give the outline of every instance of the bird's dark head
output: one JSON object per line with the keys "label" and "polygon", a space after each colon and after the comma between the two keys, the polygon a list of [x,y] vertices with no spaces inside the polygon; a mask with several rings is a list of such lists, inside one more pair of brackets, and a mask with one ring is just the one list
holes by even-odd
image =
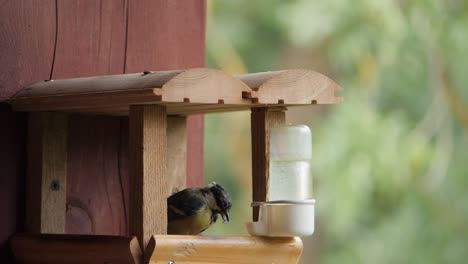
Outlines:
{"label": "bird's dark head", "polygon": [[231,209],[232,205],[231,198],[229,194],[225,190],[222,186],[214,182],[212,184],[208,185],[209,190],[213,195],[215,199],[217,208],[214,208],[215,212],[220,214],[223,219],[224,223],[230,222],[229,221],[229,210]]}

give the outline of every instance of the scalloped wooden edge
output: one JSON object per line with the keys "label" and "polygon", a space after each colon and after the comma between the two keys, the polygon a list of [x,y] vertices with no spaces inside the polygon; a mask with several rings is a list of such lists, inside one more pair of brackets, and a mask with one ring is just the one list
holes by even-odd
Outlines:
{"label": "scalloped wooden edge", "polygon": [[202,236],[162,235],[154,235],[151,239],[145,251],[145,263],[170,263],[170,261],[177,263],[231,264],[245,263],[268,264],[272,263],[283,264],[294,264],[298,262],[302,252],[303,245],[301,239],[297,237],[284,238],[244,237],[224,237]]}
{"label": "scalloped wooden edge", "polygon": [[317,104],[334,104],[343,102],[343,98],[335,96],[335,93],[341,90],[341,87],[335,82],[326,76],[320,73],[314,71],[302,69],[291,69],[293,70],[276,71],[272,72],[256,73],[236,76],[249,86],[255,92],[251,96],[255,103],[262,104],[298,105]]}
{"label": "scalloped wooden edge", "polygon": [[154,94],[162,96],[161,101],[172,102],[201,103],[206,104],[237,104],[235,105],[249,104],[250,100],[243,98],[242,94],[246,92],[250,92],[250,88],[247,85],[231,75],[219,70],[204,68],[198,68],[185,71],[177,75],[173,78],[163,85],[161,89],[155,89]]}

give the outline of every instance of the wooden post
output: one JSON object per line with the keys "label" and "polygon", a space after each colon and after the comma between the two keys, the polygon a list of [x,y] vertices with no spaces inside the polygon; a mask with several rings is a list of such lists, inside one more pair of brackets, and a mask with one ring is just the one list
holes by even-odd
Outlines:
{"label": "wooden post", "polygon": [[187,126],[187,117],[181,116],[168,116],[167,121],[167,143],[168,147],[167,152],[167,177],[169,182],[169,186],[170,194],[181,190],[185,188],[186,184],[186,166],[185,166],[187,158],[187,134],[186,130]]}
{"label": "wooden post", "polygon": [[166,171],[167,142],[166,133],[167,126],[166,107],[157,105],[130,105],[129,127],[130,183],[130,209],[129,220],[130,234],[137,236],[141,246],[144,249],[153,234],[167,234],[167,207],[166,200],[170,192]]}
{"label": "wooden post", "polygon": [[29,232],[38,233],[65,233],[66,199],[67,161],[67,116],[64,114],[39,112],[30,114],[29,122],[28,149],[28,170],[26,200],[26,228]]}
{"label": "wooden post", "polygon": [[[285,108],[277,108],[273,109],[265,108],[252,108],[251,117],[252,159],[252,189],[253,187],[252,197],[253,201],[266,201],[268,194],[269,166],[269,132],[272,127],[285,124]],[[258,206],[253,209],[253,220],[258,221]]]}

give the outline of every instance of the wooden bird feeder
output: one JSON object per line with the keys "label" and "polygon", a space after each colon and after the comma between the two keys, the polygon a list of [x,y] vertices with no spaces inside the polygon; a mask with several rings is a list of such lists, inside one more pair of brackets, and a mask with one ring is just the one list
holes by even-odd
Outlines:
{"label": "wooden bird feeder", "polygon": [[[185,116],[193,114],[246,110],[251,110],[252,163],[253,201],[266,201],[269,172],[269,131],[272,127],[284,124],[286,107],[316,104],[334,104],[343,101],[334,94],[341,89],[336,83],[320,73],[307,70],[289,70],[233,76],[218,70],[202,68],[184,70],[148,72],[130,74],[44,81],[32,85],[22,90],[9,102],[16,111],[34,112],[30,118],[30,125],[36,132],[30,136],[29,158],[30,178],[35,181],[28,184],[27,215],[29,233],[15,235],[12,239],[12,248],[18,263],[200,263],[297,263],[302,250],[302,241],[298,238],[221,237],[167,235],[166,197],[179,186],[175,180],[178,166],[185,156],[177,146],[178,134],[172,131],[185,126]],[[130,233],[133,237],[65,235],[66,178],[67,154],[67,113],[119,115],[129,115],[130,211]],[[253,219],[257,220],[258,212],[253,211]]]}

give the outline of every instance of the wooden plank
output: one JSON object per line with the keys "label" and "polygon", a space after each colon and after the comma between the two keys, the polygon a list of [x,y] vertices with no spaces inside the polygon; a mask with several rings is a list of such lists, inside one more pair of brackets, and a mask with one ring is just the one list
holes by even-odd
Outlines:
{"label": "wooden plank", "polygon": [[169,184],[166,173],[167,139],[166,135],[167,127],[166,110],[164,106],[152,105],[143,105],[130,106],[129,129],[130,180],[130,234],[137,236],[143,248],[146,246],[153,234],[166,234],[167,230],[167,204],[166,200],[170,193]]}
{"label": "wooden plank", "polygon": [[101,108],[112,107],[118,107],[123,106],[128,107],[129,104],[135,104],[150,103],[152,104],[160,102],[160,97],[155,95],[154,94],[152,89],[144,89],[142,90],[125,91],[102,93],[85,94],[75,95],[64,95],[47,97],[29,98],[20,99],[12,101],[13,106],[16,111],[67,111],[72,112],[76,109]]}
{"label": "wooden plank", "polygon": [[123,264],[140,263],[140,259],[142,254],[136,238],[132,237],[85,235],[46,235],[16,234],[11,240],[11,246],[17,263],[30,264],[80,264],[84,263],[95,264],[111,263],[116,264]]}
{"label": "wooden plank", "polygon": [[167,177],[169,182],[168,187],[171,193],[173,193],[184,189],[186,185],[186,171],[187,149],[187,137],[186,128],[187,124],[186,122],[187,118],[180,116],[168,116],[167,120]]}
{"label": "wooden plank", "polygon": [[89,77],[75,78],[47,81],[42,81],[31,85],[19,92],[14,98],[37,97],[43,97],[59,95],[77,95],[110,92],[127,91],[147,89],[157,88],[161,87],[170,80],[182,72],[182,70],[175,70],[173,71],[166,71],[150,72],[147,74],[141,72],[139,73],[121,74],[98,76]]}
{"label": "wooden plank", "polygon": [[302,251],[302,242],[300,238],[272,238],[250,237],[220,237],[198,236],[175,236],[171,235],[163,236],[152,236],[152,238],[145,252],[146,258],[150,259],[151,263],[158,264],[176,263],[225,264],[269,264],[273,263],[282,264],[294,264],[298,262]]}
{"label": "wooden plank", "polygon": [[[261,202],[266,201],[268,194],[269,168],[269,132],[272,127],[285,124],[285,114],[284,109],[253,108],[251,114],[252,162],[252,186],[253,190],[252,197],[253,201]],[[253,209],[253,220],[258,221],[258,206]]]}
{"label": "wooden plank", "polygon": [[128,108],[130,104],[159,104],[168,106],[168,114],[175,115],[187,115],[200,113],[204,113],[229,111],[248,110],[253,105],[245,104],[223,104],[215,103],[211,104],[162,102],[160,96],[155,96],[151,90],[130,91],[96,94],[68,95],[38,98],[34,98],[18,99],[13,102],[14,109],[17,111],[59,111],[71,113],[107,113],[111,115],[115,115],[114,113],[125,115],[128,114]]}
{"label": "wooden plank", "polygon": [[127,156],[128,152],[128,123],[119,118],[104,116],[89,116],[71,115],[69,123],[68,157],[70,161],[68,167],[67,212],[66,231],[70,234],[87,234],[120,235],[128,234],[128,184],[129,180]]}
{"label": "wooden plank", "polygon": [[29,125],[28,160],[27,196],[26,209],[27,229],[32,232],[41,233],[65,233],[65,211],[66,197],[67,175],[67,115],[56,113],[35,113],[30,115]]}
{"label": "wooden plank", "polygon": [[42,0],[39,8],[36,0],[18,0],[16,1],[2,1],[0,12],[0,49],[3,53],[0,57],[0,101],[7,99],[26,86],[32,83],[50,78],[53,59],[56,28],[55,13],[55,0]]}

